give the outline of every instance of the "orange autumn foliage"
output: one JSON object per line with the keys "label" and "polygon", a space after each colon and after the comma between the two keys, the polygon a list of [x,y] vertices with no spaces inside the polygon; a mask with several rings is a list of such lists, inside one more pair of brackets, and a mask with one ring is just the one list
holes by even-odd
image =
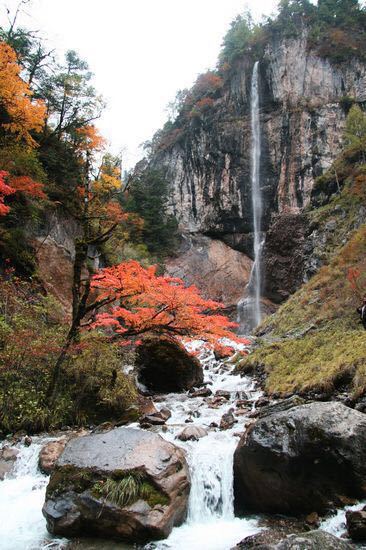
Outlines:
{"label": "orange autumn foliage", "polygon": [[43,126],[45,118],[46,110],[44,103],[40,100],[32,101],[31,97],[32,93],[28,85],[20,76],[21,69],[17,61],[16,55],[13,49],[6,43],[0,41],[0,104],[5,114],[1,121],[1,126],[8,132],[12,134],[19,140],[24,140],[27,145],[34,147],[36,144],[30,133],[32,131],[40,131]]}
{"label": "orange autumn foliage", "polygon": [[10,210],[9,206],[5,205],[4,202],[4,198],[14,193],[15,191],[13,188],[5,183],[5,178],[7,177],[8,173],[9,172],[4,171],[0,171],[0,216],[2,216],[6,215],[9,211]]}
{"label": "orange autumn foliage", "polygon": [[99,152],[103,150],[105,146],[106,142],[97,129],[94,125],[85,125],[85,126],[78,128],[76,132],[78,138],[78,142],[76,146],[79,151],[90,151]]}
{"label": "orange autumn foliage", "polygon": [[35,182],[31,177],[27,176],[19,176],[17,177],[13,176],[8,180],[12,188],[17,192],[21,192],[31,197],[41,199],[45,199],[48,197],[43,190],[43,183]]}
{"label": "orange autumn foliage", "polygon": [[98,314],[94,327],[107,327],[113,329],[115,335],[129,342],[139,335],[148,333],[168,335],[174,339],[201,339],[217,347],[222,348],[222,339],[229,339],[236,342],[247,342],[239,338],[230,330],[237,326],[225,316],[215,313],[224,307],[220,303],[202,298],[195,286],[185,287],[181,279],[157,275],[155,266],[144,268],[138,262],[131,260],[112,267],[105,268],[93,277],[92,287],[98,290],[99,295],[98,300],[108,304],[109,311]]}

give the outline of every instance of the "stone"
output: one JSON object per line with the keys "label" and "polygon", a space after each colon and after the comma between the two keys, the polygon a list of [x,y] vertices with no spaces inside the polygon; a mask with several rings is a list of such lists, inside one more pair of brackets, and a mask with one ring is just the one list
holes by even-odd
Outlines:
{"label": "stone", "polygon": [[227,400],[229,400],[231,398],[231,394],[230,391],[224,390],[218,390],[215,392],[215,396],[217,397],[221,397]]}
{"label": "stone", "polygon": [[38,465],[39,463],[39,469],[44,473],[48,475],[54,470],[55,464],[58,459],[64,450],[68,440],[67,436],[62,438],[56,441],[52,441],[45,444],[40,451]]}
{"label": "stone", "polygon": [[7,474],[11,474],[14,468],[17,457],[20,451],[16,448],[5,446],[0,450],[0,480],[4,480],[4,479]]}
{"label": "stone", "polygon": [[316,530],[303,533],[287,535],[285,538],[279,539],[276,533],[268,532],[264,531],[255,535],[247,537],[236,546],[236,550],[314,550],[351,550],[355,547],[344,540],[340,539],[333,535],[321,530]]}
{"label": "stone", "polygon": [[199,426],[190,426],[186,428],[176,437],[180,440],[183,441],[193,440],[191,441],[196,441],[201,438],[207,436],[208,434],[207,430]]}
{"label": "stone", "polygon": [[24,444],[27,448],[28,447],[32,444],[32,438],[30,436],[26,435],[24,438]]}
{"label": "stone", "polygon": [[140,412],[142,416],[148,415],[152,415],[157,414],[158,411],[151,397],[147,397],[139,396],[139,402],[138,400],[139,408]]}
{"label": "stone", "polygon": [[354,511],[348,510],[346,513],[346,518],[347,530],[351,539],[358,542],[362,541],[366,541],[366,507],[362,508],[364,509],[358,511]]}
{"label": "stone", "polygon": [[142,426],[147,424],[154,425],[163,425],[171,416],[171,411],[168,409],[163,407],[159,410],[158,411],[155,407],[155,412],[151,413],[152,414],[147,414],[140,418],[140,425]]}
{"label": "stone", "polygon": [[306,516],[305,520],[307,524],[312,526],[315,527],[319,527],[320,523],[320,519],[318,514],[316,513],[318,512],[312,512]]}
{"label": "stone", "polygon": [[200,388],[200,389],[192,391],[189,392],[188,397],[192,398],[201,397],[208,397],[212,395],[212,390],[211,390],[208,388]]}
{"label": "stone", "polygon": [[138,381],[147,387],[149,391],[160,393],[182,392],[199,385],[203,382],[203,374],[202,367],[198,359],[186,351],[184,346],[167,338],[151,338],[145,340],[137,349],[136,363],[138,372]]}
{"label": "stone", "polygon": [[294,407],[302,405],[306,403],[305,399],[297,395],[291,397],[274,403],[271,403],[261,407],[258,411],[258,415],[260,418],[266,416],[277,413],[289,410]]}
{"label": "stone", "polygon": [[[220,240],[199,234],[185,233],[180,246],[174,258],[168,258],[165,264],[167,273],[175,277],[181,277],[188,284],[194,284],[199,288],[203,295],[217,301],[224,302],[227,307],[235,311],[238,302],[242,296],[244,286],[249,280],[252,264],[252,260],[246,255]],[[216,360],[223,360],[228,355],[215,351]]]}
{"label": "stone", "polygon": [[363,498],[366,494],[366,464],[364,458],[364,451],[366,444],[366,418],[364,414],[353,410],[340,403],[330,402],[317,402],[298,406],[260,419],[250,427],[240,441],[234,455],[234,481],[235,503],[238,512],[243,508],[258,512],[293,514],[316,512],[323,513],[341,503],[340,495],[353,498]]}
{"label": "stone", "polygon": [[270,404],[270,402],[269,398],[265,397],[260,397],[255,403],[256,408],[258,408],[258,409],[266,406]]}
{"label": "stone", "polygon": [[[182,524],[186,516],[190,483],[189,472],[183,450],[166,441],[159,434],[123,427],[100,434],[92,434],[70,440],[58,460],[47,487],[43,513],[46,519],[48,531],[55,535],[68,537],[81,536],[92,533],[97,536],[134,543],[142,543],[167,537],[174,526]],[[120,483],[128,477],[128,482],[134,489],[129,500],[124,492]]]}
{"label": "stone", "polygon": [[159,415],[166,421],[172,416],[172,414],[170,410],[164,407],[162,407],[159,411]]}
{"label": "stone", "polygon": [[233,414],[233,410],[231,407],[227,413],[223,414],[219,426],[221,430],[225,430],[230,429],[232,428],[236,421]]}

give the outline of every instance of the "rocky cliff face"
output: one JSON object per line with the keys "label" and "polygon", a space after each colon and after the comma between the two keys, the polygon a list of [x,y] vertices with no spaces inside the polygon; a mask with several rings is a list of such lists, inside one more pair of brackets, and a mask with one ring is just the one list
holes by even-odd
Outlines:
{"label": "rocky cliff face", "polygon": [[[329,166],[340,150],[345,119],[345,98],[352,98],[359,102],[366,101],[366,66],[356,59],[336,66],[308,49],[307,32],[303,30],[297,39],[274,39],[266,45],[264,56],[260,61],[260,94],[262,139],[261,186],[264,199],[263,231],[268,231],[275,214],[291,214],[297,235],[302,222],[295,221],[296,217],[309,202],[314,179]],[[200,233],[222,240],[231,247],[252,257],[252,223],[250,177],[250,87],[253,61],[246,58],[239,62],[225,83],[222,94],[207,114],[192,122],[175,144],[157,152],[152,160],[154,168],[165,169],[171,186],[171,207],[184,233]],[[271,290],[268,294],[280,301],[287,292],[270,284]],[[270,256],[264,261],[269,265],[277,254],[268,244],[264,253]],[[295,281],[289,280],[289,287],[296,287],[302,276],[301,270],[296,270]],[[288,228],[289,235],[293,224],[290,218]],[[278,241],[272,230],[272,243]],[[247,279],[243,271],[243,289]],[[283,224],[277,224],[283,233]],[[291,249],[285,255],[291,255]]]}

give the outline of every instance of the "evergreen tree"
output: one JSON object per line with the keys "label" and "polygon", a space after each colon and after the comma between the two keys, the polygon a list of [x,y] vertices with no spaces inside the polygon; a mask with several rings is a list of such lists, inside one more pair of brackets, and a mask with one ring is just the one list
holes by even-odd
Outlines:
{"label": "evergreen tree", "polygon": [[136,213],[143,219],[144,223],[142,230],[142,239],[148,248],[149,252],[159,258],[163,258],[168,255],[173,254],[177,245],[177,222],[173,215],[167,214],[168,198],[168,184],[162,173],[156,170],[147,170],[132,179],[126,205],[126,210],[132,212]]}

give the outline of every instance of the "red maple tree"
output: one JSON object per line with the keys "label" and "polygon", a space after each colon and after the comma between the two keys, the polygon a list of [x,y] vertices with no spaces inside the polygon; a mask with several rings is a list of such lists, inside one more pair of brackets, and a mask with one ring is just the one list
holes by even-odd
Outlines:
{"label": "red maple tree", "polygon": [[5,215],[9,212],[10,208],[10,207],[4,204],[4,201],[5,197],[15,193],[15,189],[5,183],[5,179],[8,175],[9,174],[5,171],[0,171],[0,216],[4,216]]}
{"label": "red maple tree", "polygon": [[159,335],[167,335],[174,339],[201,339],[211,344],[216,348],[231,347],[225,345],[225,338],[238,343],[249,343],[231,332],[237,325],[218,312],[225,306],[217,302],[205,299],[199,295],[198,289],[194,286],[186,287],[181,279],[157,275],[155,266],[144,268],[138,262],[131,260],[115,266],[104,268],[92,278],[92,288],[98,289],[99,294],[98,299],[99,303],[107,306],[108,310],[98,314],[92,327],[108,327],[113,329],[114,335],[123,339],[125,343],[132,343],[140,335],[148,333]]}
{"label": "red maple tree", "polygon": [[9,179],[9,183],[10,183],[15,192],[21,192],[31,197],[41,199],[45,199],[48,197],[43,190],[44,186],[43,184],[35,181],[29,176],[11,176]]}

